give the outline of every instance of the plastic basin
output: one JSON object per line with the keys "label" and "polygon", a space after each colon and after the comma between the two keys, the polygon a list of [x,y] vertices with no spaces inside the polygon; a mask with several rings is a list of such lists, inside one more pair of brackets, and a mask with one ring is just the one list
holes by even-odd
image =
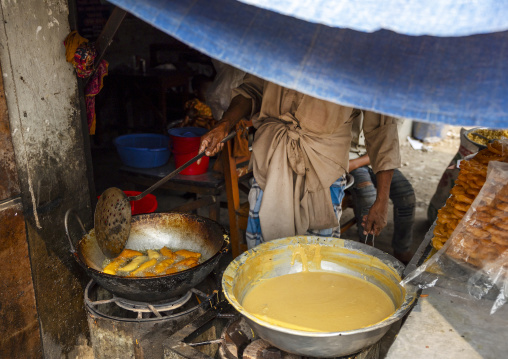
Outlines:
{"label": "plastic basin", "polygon": [[169,137],[164,135],[154,134],[131,134],[117,137],[114,141],[117,151],[123,163],[128,166],[138,168],[152,168],[161,166],[168,162],[170,156]]}

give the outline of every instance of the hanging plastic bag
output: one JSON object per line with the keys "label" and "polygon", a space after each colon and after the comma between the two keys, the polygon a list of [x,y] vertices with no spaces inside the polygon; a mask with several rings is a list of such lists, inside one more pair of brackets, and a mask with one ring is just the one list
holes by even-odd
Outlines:
{"label": "hanging plastic bag", "polygon": [[470,300],[487,300],[492,302],[490,314],[495,313],[500,307],[506,303],[508,296],[508,162],[508,145],[500,142],[494,148],[499,150],[496,161],[489,161],[488,154],[482,154],[483,158],[477,159],[488,162],[487,177],[485,183],[466,213],[442,248],[422,265],[412,272],[408,274],[401,284],[411,283],[422,288],[437,286],[445,289],[451,289],[454,294]]}

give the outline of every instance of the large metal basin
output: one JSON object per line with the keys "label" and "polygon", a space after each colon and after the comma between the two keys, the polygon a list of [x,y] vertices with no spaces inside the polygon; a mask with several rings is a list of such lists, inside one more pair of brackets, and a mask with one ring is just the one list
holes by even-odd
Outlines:
{"label": "large metal basin", "polygon": [[[393,257],[377,249],[358,242],[333,238],[300,236],[280,239],[262,244],[237,257],[227,268],[223,275],[222,284],[226,298],[247,320],[256,333],[276,347],[294,354],[315,357],[337,357],[351,354],[377,342],[387,332],[391,325],[399,320],[409,311],[416,297],[416,288],[412,287],[403,288],[399,284],[404,266]],[[302,256],[299,251],[308,259],[303,265],[308,267],[308,271],[328,271],[344,273],[363,278],[381,288],[394,302],[396,310],[394,314],[379,323],[352,331],[334,332],[309,332],[290,329],[273,325],[256,317],[244,310],[241,304],[245,295],[259,280],[302,271]],[[317,247],[319,247],[318,256],[315,256]]]}

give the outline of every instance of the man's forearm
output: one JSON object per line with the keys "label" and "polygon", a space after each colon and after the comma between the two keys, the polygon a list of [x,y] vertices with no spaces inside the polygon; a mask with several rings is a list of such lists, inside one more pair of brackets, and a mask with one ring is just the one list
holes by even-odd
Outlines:
{"label": "man's forearm", "polygon": [[234,127],[241,119],[246,117],[251,114],[252,108],[252,101],[249,99],[241,95],[236,95],[232,100],[229,107],[224,113],[219,123],[226,123],[228,132],[234,128]]}
{"label": "man's forearm", "polygon": [[364,228],[364,235],[371,234],[378,235],[382,229],[387,225],[387,217],[388,205],[391,181],[393,176],[393,170],[387,170],[385,171],[380,171],[376,173],[377,191],[377,197],[368,214],[363,217],[362,224]]}
{"label": "man's forearm", "polygon": [[370,159],[368,155],[366,154],[355,159],[349,160],[349,172],[350,172],[358,168],[369,165],[370,163]]}
{"label": "man's forearm", "polygon": [[389,199],[390,188],[394,170],[387,170],[383,171],[376,172],[377,192],[377,196],[376,201],[379,201],[383,203],[388,203]]}
{"label": "man's forearm", "polygon": [[[228,109],[224,114],[221,120],[209,132],[202,136],[199,152],[204,152],[208,156],[213,156],[223,149],[224,143],[221,142],[242,118],[243,118],[251,114],[252,108],[252,104],[251,100],[245,97],[238,95],[232,100]],[[201,159],[196,163],[200,164]]]}

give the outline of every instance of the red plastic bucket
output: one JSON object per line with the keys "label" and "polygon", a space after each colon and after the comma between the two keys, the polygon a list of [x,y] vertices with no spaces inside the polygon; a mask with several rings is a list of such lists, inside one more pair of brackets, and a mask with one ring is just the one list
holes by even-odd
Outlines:
{"label": "red plastic bucket", "polygon": [[[151,213],[155,212],[157,208],[158,204],[156,197],[152,194],[148,194],[144,196],[144,197],[137,201],[130,201],[131,207],[131,211],[132,215]],[[143,192],[133,191],[123,191],[128,197],[138,195]]]}
{"label": "red plastic bucket", "polygon": [[[209,161],[209,157],[205,156],[201,158],[201,163],[198,165],[196,162],[191,165],[182,171],[181,170],[180,174],[185,175],[196,175],[206,173],[208,169]],[[184,164],[191,159],[196,156],[199,152],[199,148],[194,151],[187,153],[178,153],[174,151],[173,152],[175,160],[175,164],[177,168]]]}
{"label": "red plastic bucket", "polygon": [[[201,138],[207,131],[206,129],[193,127],[185,127],[181,128],[175,128],[168,131],[170,137],[172,150],[175,160],[175,164],[177,168],[184,164],[198,154]],[[208,169],[209,161],[209,157],[205,156],[202,159],[200,164],[194,163],[181,172],[182,175],[196,175],[206,173]]]}
{"label": "red plastic bucket", "polygon": [[[131,211],[132,215],[152,213],[157,209],[158,203],[156,197],[152,194],[148,194],[144,196],[144,197],[137,201],[130,201],[131,207]],[[143,192],[133,191],[124,191],[127,197],[140,195],[139,194]]]}
{"label": "red plastic bucket", "polygon": [[200,136],[196,137],[188,137],[172,136],[170,135],[172,147],[175,150],[180,153],[188,153],[194,151],[199,148],[201,138]]}

